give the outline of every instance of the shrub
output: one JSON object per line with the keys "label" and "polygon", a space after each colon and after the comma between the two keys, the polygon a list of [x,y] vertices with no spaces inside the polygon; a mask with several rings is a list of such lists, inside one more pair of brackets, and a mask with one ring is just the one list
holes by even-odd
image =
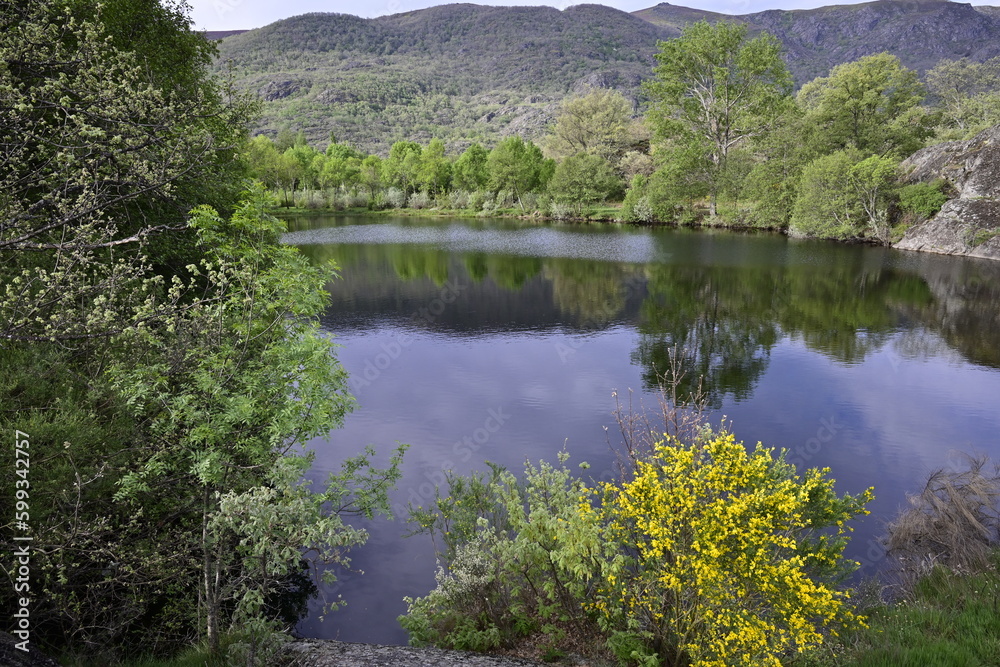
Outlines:
{"label": "shrub", "polygon": [[986,457],[964,456],[961,466],[934,471],[929,477],[922,492],[908,498],[910,507],[888,526],[887,550],[895,558],[909,578],[923,575],[936,564],[959,570],[984,570],[989,565],[992,553],[1000,543],[1000,466],[989,466]]}
{"label": "shrub", "polygon": [[419,209],[428,208],[431,203],[431,198],[427,191],[424,191],[415,193],[410,196],[408,204],[410,208]]}
{"label": "shrub", "polygon": [[401,189],[391,186],[385,194],[385,201],[387,205],[393,208],[402,208],[406,205],[407,199],[406,193]]}
{"label": "shrub", "polygon": [[422,599],[406,598],[408,613],[398,619],[415,645],[431,644],[447,648],[481,650],[511,645],[518,637],[540,632],[557,641],[563,634],[562,627],[572,627],[580,636],[593,637],[597,631],[582,603],[593,593],[593,583],[587,583],[587,573],[595,571],[601,553],[594,516],[579,511],[579,504],[588,497],[582,482],[573,478],[566,466],[553,467],[543,462],[537,466],[527,465],[523,484],[504,468],[493,465],[489,476],[478,472],[468,477],[448,476],[450,495],[437,498],[433,508],[410,508],[410,520],[420,525],[419,532],[429,532],[441,538],[448,569],[437,571],[437,587]]}
{"label": "shrub", "polygon": [[367,193],[354,191],[344,196],[344,201],[346,206],[352,208],[360,208],[367,207],[370,200]]}
{"label": "shrub", "polygon": [[856,236],[864,218],[864,213],[859,199],[852,190],[850,183],[850,169],[862,158],[856,150],[843,150],[819,157],[805,166],[800,177],[798,194],[790,222],[790,230],[797,235],[830,238],[851,238]]}
{"label": "shrub", "polygon": [[926,219],[934,217],[949,198],[945,191],[947,183],[941,179],[931,182],[916,183],[904,186],[899,189],[899,206],[904,212],[911,213]]}
{"label": "shrub", "polygon": [[621,215],[622,222],[651,222],[653,218],[652,208],[646,193],[647,177],[637,174],[632,180],[623,200]]}
{"label": "shrub", "polygon": [[451,191],[449,195],[448,207],[454,209],[459,209],[459,210],[468,208],[470,204],[470,195],[468,192],[461,190]]}
{"label": "shrub", "polygon": [[493,212],[500,206],[492,194],[486,193],[480,202],[480,210],[485,213]]}
{"label": "shrub", "polygon": [[496,208],[513,208],[517,203],[517,199],[515,196],[513,191],[509,190],[499,190],[495,196]]}
{"label": "shrub", "polygon": [[846,596],[825,583],[857,565],[841,559],[846,542],[846,520],[863,513],[872,492],[838,498],[826,470],[811,469],[799,478],[792,466],[759,445],[751,453],[729,433],[706,433],[690,445],[671,438],[656,444],[650,457],[636,460],[634,478],[621,484],[603,484],[601,508],[592,510],[603,527],[602,542],[616,545],[616,556],[603,564],[598,591],[590,607],[597,612],[604,632],[621,644],[627,637],[644,641],[645,653],[619,657],[657,657],[672,664],[721,665],[778,665],[781,654],[824,642],[823,627],[860,622],[844,604]]}
{"label": "shrub", "polygon": [[574,213],[574,207],[567,203],[557,201],[553,201],[549,207],[549,216],[554,219],[559,220],[563,220],[571,218]]}
{"label": "shrub", "polygon": [[804,166],[799,183],[799,190],[790,223],[790,230],[797,235],[844,239],[868,237],[887,244],[892,241],[889,222],[889,211],[898,196],[896,182],[898,161],[892,158],[874,155],[866,157],[854,148],[823,155]]}
{"label": "shrub", "polygon": [[510,646],[520,636],[542,633],[553,650],[568,633],[589,643],[590,651],[610,650],[623,662],[684,665],[779,665],[780,656],[823,643],[827,629],[835,635],[838,628],[862,622],[845,604],[846,596],[830,584],[857,566],[842,559],[849,519],[864,512],[872,492],[838,498],[826,470],[811,469],[799,478],[792,466],[761,446],[750,452],[730,434],[704,431],[689,445],[672,437],[654,444],[648,453],[631,452],[632,471],[619,482],[589,487],[566,468],[563,454],[560,467],[527,465],[522,484],[508,471],[495,467],[491,476],[449,477],[451,493],[429,509],[411,508],[411,520],[443,539],[448,569],[438,572],[438,587],[423,599],[406,599],[410,610],[400,620],[415,642],[457,648]]}
{"label": "shrub", "polygon": [[469,194],[468,208],[475,211],[479,211],[484,209],[484,203],[488,200],[492,201],[492,196],[485,191],[477,190]]}
{"label": "shrub", "polygon": [[326,207],[338,211],[345,209],[345,198],[338,192],[334,190],[330,190],[325,193]]}
{"label": "shrub", "polygon": [[520,206],[526,211],[534,211],[539,209],[539,195],[533,192],[526,192],[520,198]]}

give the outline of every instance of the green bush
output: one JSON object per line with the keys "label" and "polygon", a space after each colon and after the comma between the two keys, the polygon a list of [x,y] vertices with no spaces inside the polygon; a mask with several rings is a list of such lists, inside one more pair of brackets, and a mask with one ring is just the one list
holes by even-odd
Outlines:
{"label": "green bush", "polygon": [[905,212],[914,214],[922,218],[929,219],[936,215],[944,204],[949,198],[945,191],[947,184],[944,180],[936,180],[932,182],[916,183],[904,186],[899,189],[899,207]]}
{"label": "green bush", "polygon": [[750,452],[730,434],[705,431],[689,445],[669,437],[632,461],[633,467],[621,481],[588,486],[565,466],[567,455],[560,455],[560,466],[527,464],[523,482],[497,466],[489,476],[449,477],[451,493],[428,508],[411,508],[411,520],[443,541],[446,567],[438,570],[437,587],[422,599],[407,598],[408,613],[399,619],[414,644],[481,650],[512,646],[525,636],[538,635],[551,652],[569,648],[618,659],[622,664],[727,666],[751,664],[777,666],[784,654],[824,643],[827,632],[859,625],[861,620],[846,604],[846,595],[830,584],[857,565],[842,559],[849,519],[861,513],[872,492],[838,498],[826,470],[809,470],[799,477],[790,465],[760,446]]}

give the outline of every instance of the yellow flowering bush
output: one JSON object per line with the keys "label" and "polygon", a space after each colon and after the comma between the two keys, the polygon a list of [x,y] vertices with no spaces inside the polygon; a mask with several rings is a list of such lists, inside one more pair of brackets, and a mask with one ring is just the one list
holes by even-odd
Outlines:
{"label": "yellow flowering bush", "polygon": [[668,437],[631,461],[633,467],[621,482],[589,485],[564,466],[526,465],[523,480],[494,465],[490,476],[448,477],[450,493],[427,508],[411,508],[411,519],[423,530],[442,538],[445,567],[438,572],[438,587],[423,598],[407,599],[408,613],[399,618],[414,643],[483,651],[518,644],[521,636],[540,635],[542,644],[555,650],[587,648],[598,653],[610,651],[624,664],[717,667],[780,665],[783,657],[819,644],[841,627],[864,623],[848,608],[846,594],[832,584],[858,565],[842,558],[851,518],[864,513],[872,492],[837,497],[826,468],[797,475],[795,468],[760,445],[750,452],[730,434],[706,431],[689,444]]}
{"label": "yellow flowering bush", "polygon": [[825,627],[835,634],[838,625],[863,623],[845,604],[846,595],[827,583],[836,575],[857,564],[843,561],[848,519],[867,512],[863,506],[873,498],[871,488],[858,496],[837,497],[827,470],[811,469],[799,478],[792,466],[759,445],[751,453],[729,433],[706,434],[690,445],[669,437],[655,445],[650,456],[636,461],[632,478],[620,484],[604,484],[599,491],[602,501],[597,510],[582,502],[580,512],[593,512],[601,516],[606,541],[618,545],[617,555],[603,565],[597,592],[590,604],[620,657],[660,664],[712,667],[780,665],[780,656],[823,642]]}

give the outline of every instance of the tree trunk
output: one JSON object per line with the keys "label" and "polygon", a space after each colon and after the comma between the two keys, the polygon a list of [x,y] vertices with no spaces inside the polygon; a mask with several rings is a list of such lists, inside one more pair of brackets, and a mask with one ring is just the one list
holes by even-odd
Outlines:
{"label": "tree trunk", "polygon": [[218,591],[215,579],[215,569],[212,556],[212,546],[209,539],[209,514],[208,510],[210,498],[207,486],[203,501],[203,531],[202,540],[203,562],[203,590],[206,615],[206,632],[210,655],[217,656],[220,651]]}

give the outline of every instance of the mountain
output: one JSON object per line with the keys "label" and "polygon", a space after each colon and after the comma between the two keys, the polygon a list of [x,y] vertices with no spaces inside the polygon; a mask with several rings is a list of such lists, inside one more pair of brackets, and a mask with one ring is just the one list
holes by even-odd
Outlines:
{"label": "mountain", "polygon": [[922,71],[934,66],[939,60],[966,57],[979,62],[1000,54],[1000,7],[974,7],[968,4],[938,0],[877,0],[869,3],[830,6],[807,10],[773,10],[737,16],[730,16],[680,7],[665,3],[634,13],[642,18],[665,28],[681,28],[688,23],[702,19],[712,22],[727,19],[747,23],[752,32],[766,31],[776,36],[786,48],[786,60],[796,81],[800,85],[818,76],[825,76],[833,66],[884,50],[897,55],[906,66]]}
{"label": "mountain", "polygon": [[676,35],[629,13],[597,5],[577,5],[562,11],[549,7],[488,7],[469,4],[453,4],[367,20],[344,14],[305,14],[219,41],[219,69],[232,69],[239,85],[260,95],[267,103],[260,129],[275,131],[283,126],[304,130],[310,140],[323,144],[331,131],[363,149],[385,153],[395,140],[408,139],[425,143],[437,135],[457,150],[475,140],[490,144],[512,132],[536,137],[550,121],[562,98],[591,86],[614,87],[637,99],[641,80],[650,74],[657,41]]}
{"label": "mountain", "polygon": [[205,38],[210,41],[217,41],[231,36],[245,33],[248,30],[228,30],[226,31],[204,31],[203,33]]}
{"label": "mountain", "polygon": [[543,134],[563,98],[593,87],[614,87],[642,106],[641,81],[650,76],[659,40],[677,37],[685,25],[698,20],[732,20],[747,23],[753,33],[766,29],[784,43],[788,65],[798,84],[828,73],[831,66],[884,50],[895,54],[908,66],[924,71],[941,59],[966,57],[980,61],[1000,54],[1000,9],[936,0],[879,0],[867,3],[788,11],[778,10],[731,16],[663,3],[631,14],[599,5],[575,5],[561,11],[550,7],[493,7],[455,3],[370,20],[344,14],[305,14],[220,40],[217,68],[234,73],[236,84],[266,100],[259,130],[274,134],[280,128],[302,129],[311,142],[322,146],[332,132],[362,149],[385,154],[394,141],[406,139],[423,143],[440,136],[456,152],[475,140],[488,145],[513,132],[533,138]]}

